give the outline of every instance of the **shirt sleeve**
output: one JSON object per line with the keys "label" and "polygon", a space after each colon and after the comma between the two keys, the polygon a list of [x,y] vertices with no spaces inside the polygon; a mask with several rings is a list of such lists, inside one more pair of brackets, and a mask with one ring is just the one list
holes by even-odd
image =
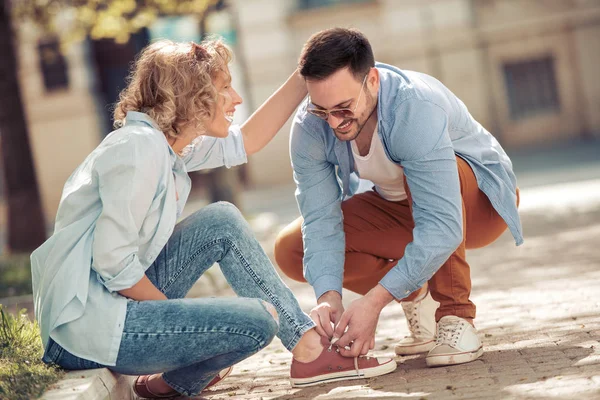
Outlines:
{"label": "shirt sleeve", "polygon": [[398,139],[389,144],[391,156],[403,167],[412,199],[412,212],[415,225],[413,232],[413,241],[406,246],[404,256],[379,282],[397,299],[401,299],[419,288],[431,277],[459,246],[463,239],[462,199],[455,155],[448,130],[448,119],[444,110],[433,102],[411,99],[401,104],[402,112],[397,112],[393,137]]}
{"label": "shirt sleeve", "polygon": [[159,183],[162,163],[156,161],[166,158],[164,154],[141,140],[134,141],[131,139],[106,150],[98,158],[95,166],[102,205],[102,211],[96,223],[93,242],[93,258],[92,267],[98,274],[101,281],[108,290],[112,292],[130,288],[144,276],[145,270],[138,257],[139,233],[157,190]]}
{"label": "shirt sleeve", "polygon": [[304,277],[313,288],[317,298],[327,291],[334,290],[342,294],[342,286],[345,250],[345,242],[342,218],[341,203],[341,189],[337,181],[334,165],[327,160],[323,141],[312,136],[302,128],[300,124],[296,122],[292,125],[290,143],[290,149],[294,180],[297,186],[296,197],[300,211],[303,217],[302,229],[304,248]]}
{"label": "shirt sleeve", "polygon": [[223,166],[230,168],[247,162],[247,155],[245,150],[243,138],[240,126],[236,125],[231,125],[228,136],[223,138],[218,138],[207,136],[203,136],[201,141],[190,154],[183,158],[187,171],[193,171],[216,168]]}

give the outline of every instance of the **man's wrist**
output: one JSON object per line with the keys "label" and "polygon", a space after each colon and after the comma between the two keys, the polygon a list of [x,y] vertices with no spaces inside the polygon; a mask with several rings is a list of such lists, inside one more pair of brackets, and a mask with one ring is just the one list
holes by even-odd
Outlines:
{"label": "man's wrist", "polygon": [[317,304],[319,304],[324,302],[337,301],[335,300],[341,301],[342,297],[340,293],[334,290],[329,290],[322,294],[317,300]]}
{"label": "man's wrist", "polygon": [[394,299],[394,296],[384,287],[380,284],[378,284],[365,295],[367,297],[380,309],[382,309]]}

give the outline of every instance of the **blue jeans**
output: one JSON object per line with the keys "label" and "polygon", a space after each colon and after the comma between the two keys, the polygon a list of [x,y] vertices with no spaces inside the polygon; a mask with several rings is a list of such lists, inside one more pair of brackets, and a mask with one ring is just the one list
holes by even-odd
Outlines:
{"label": "blue jeans", "polygon": [[[122,339],[116,365],[107,367],[116,372],[132,375],[164,372],[163,377],[168,384],[180,393],[189,396],[197,395],[221,370],[246,358],[267,346],[276,334],[287,349],[292,350],[305,332],[314,327],[312,320],[301,310],[295,297],[278,275],[260,245],[253,236],[249,226],[235,206],[227,203],[215,203],[200,210],[177,224],[171,237],[155,261],[146,272],[146,276],[170,299],[165,301],[129,301]],[[225,277],[239,298],[183,298],[198,278],[217,261]],[[66,368],[75,370],[105,367],[97,363],[74,356],[50,339],[43,360]],[[278,312],[279,322],[269,313],[264,302],[272,304]]]}

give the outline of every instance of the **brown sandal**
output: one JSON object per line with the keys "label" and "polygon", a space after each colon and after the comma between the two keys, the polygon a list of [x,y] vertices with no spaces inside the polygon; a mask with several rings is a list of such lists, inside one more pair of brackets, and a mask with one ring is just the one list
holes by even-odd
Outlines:
{"label": "brown sandal", "polygon": [[233,368],[232,366],[225,369],[221,370],[219,374],[214,378],[209,383],[204,389],[204,390],[209,388],[215,385],[224,379],[232,373]]}
{"label": "brown sandal", "polygon": [[158,394],[154,393],[147,387],[148,378],[153,375],[142,375],[137,377],[135,381],[134,380],[133,390],[138,397],[149,399],[161,399],[172,398],[177,397],[182,395],[175,390],[162,394]]}
{"label": "brown sandal", "polygon": [[[182,395],[173,389],[173,390],[164,394],[158,394],[154,393],[148,388],[147,384],[148,378],[152,375],[142,375],[137,377],[135,381],[133,386],[133,390],[137,396],[148,399],[161,399],[172,398],[177,397]],[[205,388],[206,389],[210,387],[215,385],[228,376],[232,371],[233,367],[228,367],[220,372]]]}

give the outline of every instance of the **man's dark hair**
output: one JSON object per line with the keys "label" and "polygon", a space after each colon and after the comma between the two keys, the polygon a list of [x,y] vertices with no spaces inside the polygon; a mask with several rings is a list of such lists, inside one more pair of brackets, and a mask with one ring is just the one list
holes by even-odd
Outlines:
{"label": "man's dark hair", "polygon": [[299,61],[300,75],[309,80],[323,80],[342,68],[348,67],[355,78],[360,81],[375,64],[373,52],[370,44],[366,37],[358,29],[332,28],[317,33],[311,36],[304,46]]}

